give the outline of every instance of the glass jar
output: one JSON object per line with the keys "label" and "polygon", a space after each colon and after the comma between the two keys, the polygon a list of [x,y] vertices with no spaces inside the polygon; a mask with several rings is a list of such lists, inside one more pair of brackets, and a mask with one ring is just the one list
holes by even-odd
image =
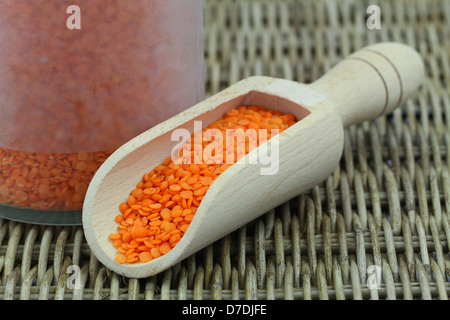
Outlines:
{"label": "glass jar", "polygon": [[81,210],[88,183],[98,168],[113,151],[133,137],[202,100],[204,96],[204,74],[202,0],[88,0],[1,0],[0,25],[0,204],[16,208],[47,210]]}

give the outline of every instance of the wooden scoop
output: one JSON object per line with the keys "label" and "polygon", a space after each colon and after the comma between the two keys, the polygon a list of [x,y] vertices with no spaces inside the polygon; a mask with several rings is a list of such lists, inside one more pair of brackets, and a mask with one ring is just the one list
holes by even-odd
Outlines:
{"label": "wooden scoop", "polygon": [[[86,197],[83,212],[83,223],[86,239],[96,257],[107,267],[124,276],[138,278],[154,275],[170,267],[215,241],[324,180],[335,170],[343,150],[343,127],[369,120],[390,112],[399,106],[417,90],[424,76],[424,68],[422,60],[418,53],[406,45],[395,43],[379,43],[365,48],[349,56],[316,82],[307,85],[286,80],[258,76],[245,79],[145,132],[125,144],[109,157],[91,181]],[[194,121],[202,121],[203,128],[215,121],[231,109],[242,105],[257,105],[295,115],[299,122],[276,136],[279,142],[270,147],[278,154],[271,165],[277,167],[276,174],[263,174],[262,169],[268,168],[268,164],[255,164],[251,160],[257,158],[260,149],[269,145],[273,138],[252,151],[244,158],[245,164],[235,163],[216,179],[204,197],[184,237],[169,253],[146,263],[120,264],[115,261],[116,253],[108,234],[117,232],[117,224],[114,219],[118,213],[118,205],[127,199],[130,193],[143,176],[165,160],[180,141],[170,139],[174,129],[187,129],[191,134],[194,130]]]}

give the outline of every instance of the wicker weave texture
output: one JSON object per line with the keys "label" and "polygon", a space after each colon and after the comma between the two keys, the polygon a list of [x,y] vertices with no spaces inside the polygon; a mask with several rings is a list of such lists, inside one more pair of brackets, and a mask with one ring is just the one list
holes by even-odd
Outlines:
{"label": "wicker weave texture", "polygon": [[[39,226],[0,220],[0,299],[282,299],[448,299],[450,290],[450,2],[445,0],[360,1],[246,0],[204,0],[205,47],[208,96],[252,74],[285,78],[307,83],[315,80],[345,56],[367,44],[389,40],[402,42],[415,47],[424,58],[427,78],[417,95],[392,114],[345,130],[345,149],[339,166],[325,182],[284,204],[157,276],[139,280],[123,278],[102,266],[91,253],[85,241],[82,227],[61,227]],[[367,9],[373,3],[381,8],[381,29],[369,30],[366,25]],[[76,273],[81,287],[71,288],[68,284]],[[367,285],[367,281],[379,284],[378,288]]]}

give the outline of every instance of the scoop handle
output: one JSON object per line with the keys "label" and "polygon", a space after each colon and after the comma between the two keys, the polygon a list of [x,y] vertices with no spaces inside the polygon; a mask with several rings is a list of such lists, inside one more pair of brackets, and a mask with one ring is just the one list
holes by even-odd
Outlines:
{"label": "scoop handle", "polygon": [[424,65],[421,56],[411,47],[400,43],[384,42],[365,47],[352,54],[332,68],[329,72],[313,83],[310,86],[322,93],[335,104],[344,126],[360,123],[391,112],[415,93],[422,82],[424,77]]}

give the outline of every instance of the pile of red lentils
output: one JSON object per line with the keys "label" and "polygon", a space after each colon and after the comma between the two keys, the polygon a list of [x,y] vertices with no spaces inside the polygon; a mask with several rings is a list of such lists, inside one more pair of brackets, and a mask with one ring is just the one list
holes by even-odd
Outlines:
{"label": "pile of red lentils", "polygon": [[0,148],[0,204],[30,209],[49,210],[81,210],[86,192],[90,181],[97,170],[110,154],[110,152],[59,154],[50,154],[16,151]]}
{"label": "pile of red lentils", "polygon": [[[190,141],[179,149],[179,157],[174,160],[169,156],[163,163],[144,175],[142,179],[131,192],[127,200],[119,205],[120,214],[116,216],[115,220],[118,224],[118,232],[110,234],[110,239],[117,250],[116,261],[121,264],[126,263],[147,262],[166,254],[181,240],[194,218],[201,201],[216,178],[243,156],[252,150],[249,139],[245,141],[245,152],[240,153],[235,144],[223,146],[221,157],[225,162],[226,154],[234,154],[232,163],[212,161],[196,153],[195,138],[193,135]],[[267,139],[259,141],[257,145],[271,138],[272,129],[282,132],[297,122],[293,114],[285,114],[269,110],[264,107],[254,106],[243,106],[230,110],[222,117],[201,131],[204,136],[207,129],[217,129],[222,132],[222,136],[226,136],[228,130],[242,129],[244,132],[248,129],[263,130],[267,133]],[[182,156],[182,149],[190,150],[190,161],[178,161]],[[213,142],[202,140],[202,151]]]}

